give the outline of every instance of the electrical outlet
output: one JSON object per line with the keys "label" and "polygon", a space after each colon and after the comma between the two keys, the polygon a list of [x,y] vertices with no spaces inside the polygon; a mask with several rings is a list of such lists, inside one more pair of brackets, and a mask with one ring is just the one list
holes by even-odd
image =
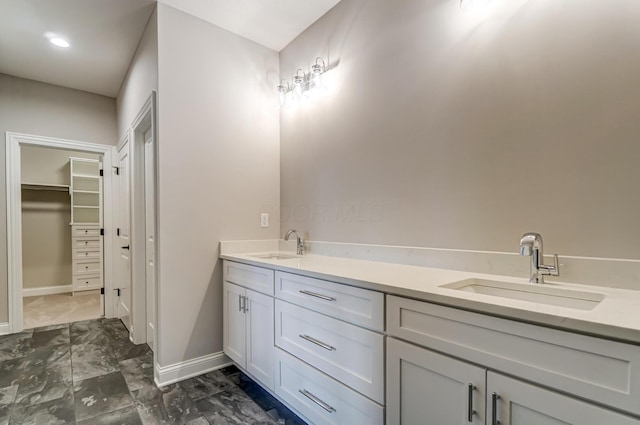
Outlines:
{"label": "electrical outlet", "polygon": [[261,213],[260,216],[260,226],[263,228],[268,228],[269,226],[269,214],[267,213]]}

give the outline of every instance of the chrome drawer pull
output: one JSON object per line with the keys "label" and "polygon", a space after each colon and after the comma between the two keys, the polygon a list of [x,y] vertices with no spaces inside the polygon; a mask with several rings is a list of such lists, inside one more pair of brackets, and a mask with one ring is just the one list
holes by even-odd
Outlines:
{"label": "chrome drawer pull", "polygon": [[331,406],[320,399],[306,390],[304,389],[300,389],[299,392],[313,402],[325,410],[330,413],[332,413],[336,412],[336,409]]}
{"label": "chrome drawer pull", "polygon": [[336,348],[330,345],[316,339],[307,335],[300,334],[299,337],[303,339],[321,347],[329,351],[336,351]]}
{"label": "chrome drawer pull", "polygon": [[336,298],[335,298],[328,296],[304,290],[299,290],[300,293],[318,298],[328,301],[336,301]]}
{"label": "chrome drawer pull", "polygon": [[498,419],[497,416],[497,404],[500,397],[496,392],[492,392],[492,425],[501,425],[501,423]]}
{"label": "chrome drawer pull", "polygon": [[474,385],[470,383],[468,386],[468,422],[471,423],[473,422],[473,417],[476,413],[476,412],[473,408],[473,393],[475,389]]}

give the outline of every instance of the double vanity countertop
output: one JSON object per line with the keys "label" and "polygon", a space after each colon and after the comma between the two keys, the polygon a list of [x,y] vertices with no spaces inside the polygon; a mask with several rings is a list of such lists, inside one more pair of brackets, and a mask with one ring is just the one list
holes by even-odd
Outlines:
{"label": "double vanity countertop", "polygon": [[[271,252],[222,253],[221,258],[242,263],[316,278],[377,291],[506,318],[640,345],[640,291],[556,282],[536,285],[528,283],[528,278],[523,278],[369,261],[309,254],[297,256],[290,252]],[[534,291],[557,292],[563,295],[574,293],[577,298],[586,298],[587,307],[569,307],[459,290],[478,279],[499,287],[503,282],[506,288],[517,287],[521,292]],[[591,306],[589,299],[597,300]]]}

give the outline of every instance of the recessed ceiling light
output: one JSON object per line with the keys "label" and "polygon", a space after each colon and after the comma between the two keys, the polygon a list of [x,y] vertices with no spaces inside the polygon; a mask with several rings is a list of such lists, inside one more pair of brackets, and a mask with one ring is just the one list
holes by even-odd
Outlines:
{"label": "recessed ceiling light", "polygon": [[54,38],[50,38],[50,42],[55,45],[61,47],[66,48],[70,47],[70,43],[65,40],[61,38],[57,37],[52,37]]}

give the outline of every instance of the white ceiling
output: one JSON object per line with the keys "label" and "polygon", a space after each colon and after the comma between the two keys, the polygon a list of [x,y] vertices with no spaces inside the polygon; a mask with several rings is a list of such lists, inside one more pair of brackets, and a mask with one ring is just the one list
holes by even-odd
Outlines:
{"label": "white ceiling", "polygon": [[[113,97],[117,95],[156,0],[0,0],[0,73],[12,75]],[[341,0],[157,0],[278,51],[283,48],[298,35]],[[50,45],[45,33],[54,33],[67,39],[71,44],[71,48],[65,49]]]}
{"label": "white ceiling", "polygon": [[281,50],[301,33],[337,4],[341,0],[158,0],[158,1],[195,16],[277,51]]}
{"label": "white ceiling", "polygon": [[[7,74],[114,97],[118,92],[148,19],[154,8],[155,0],[0,0],[0,73]],[[58,48],[50,44],[44,33],[57,33],[72,43],[69,49]]]}

